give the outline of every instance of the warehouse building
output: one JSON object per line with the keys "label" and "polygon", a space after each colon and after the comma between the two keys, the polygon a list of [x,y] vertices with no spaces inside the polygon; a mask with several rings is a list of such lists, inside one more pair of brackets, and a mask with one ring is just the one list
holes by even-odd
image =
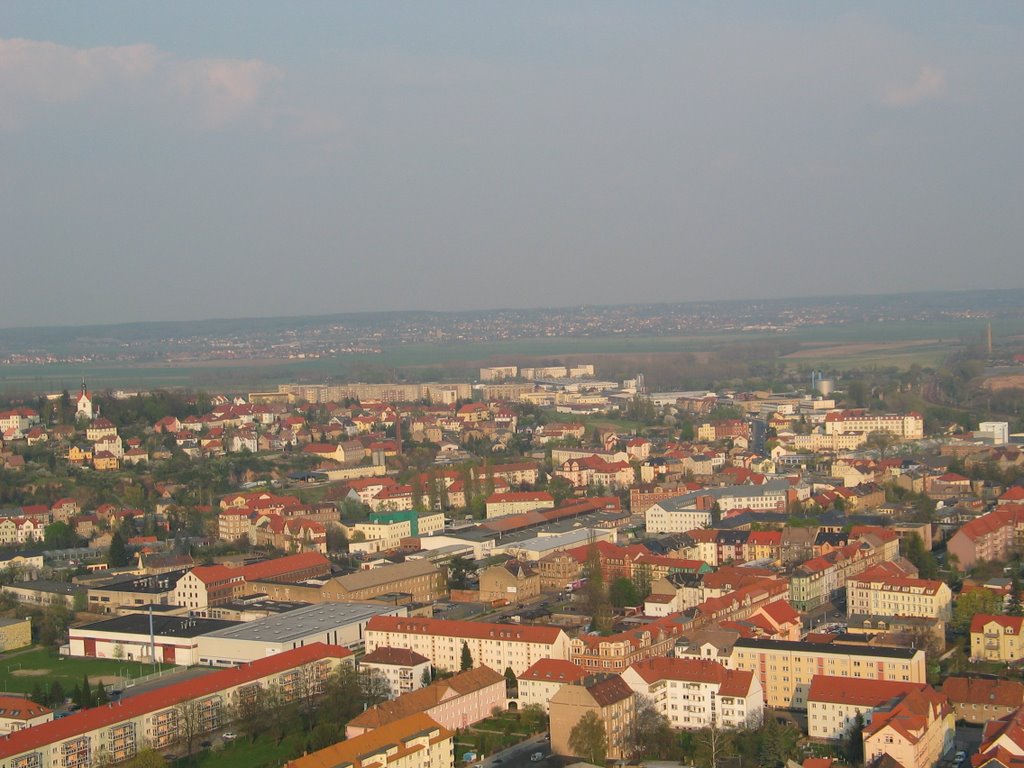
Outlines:
{"label": "warehouse building", "polygon": [[229,666],[252,661],[318,642],[334,646],[343,646],[353,650],[364,645],[366,623],[375,616],[406,617],[407,609],[403,606],[392,606],[373,603],[320,603],[251,622],[235,624],[212,631],[198,638],[198,663],[213,666]]}

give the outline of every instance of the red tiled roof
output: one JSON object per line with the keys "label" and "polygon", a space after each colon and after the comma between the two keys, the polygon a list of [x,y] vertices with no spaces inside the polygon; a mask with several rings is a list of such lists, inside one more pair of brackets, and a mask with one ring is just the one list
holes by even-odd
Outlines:
{"label": "red tiled roof", "polygon": [[999,679],[995,680],[963,677],[948,677],[942,684],[942,692],[951,702],[962,703],[973,703],[1011,707],[1019,707],[1024,706],[1024,684],[1018,681],[1003,680]]}
{"label": "red tiled roof", "polygon": [[719,695],[744,697],[749,693],[753,679],[753,671],[730,670],[718,662],[706,659],[663,657],[653,657],[635,663],[630,667],[649,684],[661,680],[670,680],[715,683],[719,684]]}
{"label": "red tiled roof", "polygon": [[51,712],[52,710],[27,698],[9,695],[0,695],[0,717],[12,719],[27,720],[39,717]]}
{"label": "red tiled roof", "polygon": [[363,656],[360,660],[360,664],[370,663],[403,666],[414,666],[428,662],[427,658],[409,649],[381,646],[372,652]]}
{"label": "red tiled roof", "polygon": [[546,658],[539,660],[517,677],[521,680],[552,681],[553,682],[572,683],[586,676],[586,671],[580,666],[568,660]]}
{"label": "red tiled roof", "polygon": [[807,701],[874,707],[906,693],[927,688],[926,684],[920,683],[854,678],[824,675],[813,675]]}
{"label": "red tiled roof", "polygon": [[218,671],[124,699],[116,703],[84,710],[64,718],[13,733],[0,740],[0,757],[7,757],[69,739],[82,734],[152,712],[173,707],[182,702],[197,699],[293,668],[327,658],[345,659],[353,653],[344,647],[315,643],[235,667]]}
{"label": "red tiled roof", "polygon": [[986,625],[994,622],[1004,629],[1010,629],[1019,636],[1024,628],[1024,617],[996,615],[982,614],[975,614],[972,618],[971,627],[970,629],[971,633],[982,633]]}
{"label": "red tiled roof", "polygon": [[314,568],[324,569],[324,573],[330,571],[330,562],[324,555],[314,552],[307,552],[264,561],[245,566],[241,570],[245,579],[251,581],[264,580],[292,572]]}

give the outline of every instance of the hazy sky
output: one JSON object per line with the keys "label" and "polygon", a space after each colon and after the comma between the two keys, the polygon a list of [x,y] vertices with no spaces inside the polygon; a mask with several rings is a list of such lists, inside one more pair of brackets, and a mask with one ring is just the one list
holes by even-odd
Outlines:
{"label": "hazy sky", "polygon": [[4,2],[0,11],[0,326],[296,314],[412,308],[459,309],[1024,286],[1024,4],[1013,2],[779,2],[277,2]]}

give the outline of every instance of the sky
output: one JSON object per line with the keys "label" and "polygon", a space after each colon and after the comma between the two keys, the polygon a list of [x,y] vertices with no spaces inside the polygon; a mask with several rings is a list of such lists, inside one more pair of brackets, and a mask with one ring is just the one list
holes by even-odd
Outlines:
{"label": "sky", "polygon": [[1024,4],[1000,2],[560,2],[140,2],[59,2],[3,0],[0,17],[0,327],[415,309],[454,310],[1024,287],[1024,149]]}

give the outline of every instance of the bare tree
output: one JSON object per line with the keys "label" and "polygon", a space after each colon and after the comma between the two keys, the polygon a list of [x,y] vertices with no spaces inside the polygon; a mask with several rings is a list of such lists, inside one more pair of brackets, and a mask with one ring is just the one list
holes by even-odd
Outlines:
{"label": "bare tree", "polygon": [[360,671],[360,677],[359,681],[362,698],[365,705],[370,708],[389,699],[391,695],[390,685],[385,675],[379,669],[368,668]]}
{"label": "bare tree", "polygon": [[177,730],[180,741],[184,741],[186,745],[186,754],[191,755],[195,738],[202,732],[202,703],[197,700],[187,700],[175,706]]}
{"label": "bare tree", "polygon": [[728,751],[731,738],[729,734],[718,726],[717,720],[713,719],[709,728],[703,730],[698,737],[698,741],[705,749],[708,755],[708,762],[709,768],[719,768],[719,762]]}

